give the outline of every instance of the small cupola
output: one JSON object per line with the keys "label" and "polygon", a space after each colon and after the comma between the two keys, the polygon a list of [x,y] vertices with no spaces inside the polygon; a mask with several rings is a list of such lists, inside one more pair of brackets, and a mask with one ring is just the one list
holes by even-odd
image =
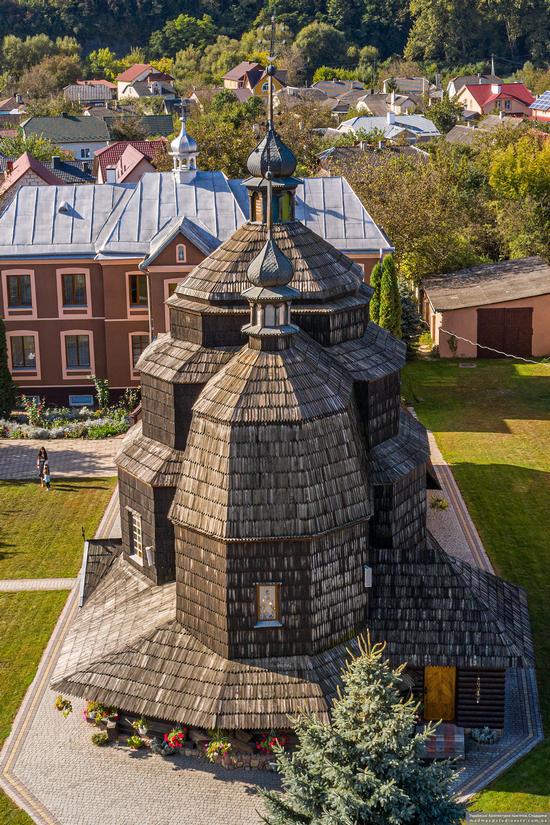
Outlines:
{"label": "small cupola", "polygon": [[182,107],[181,127],[178,136],[171,141],[169,154],[173,157],[173,169],[176,176],[179,177],[183,174],[196,172],[197,166],[197,160],[198,149],[196,141],[187,133],[186,127],[187,113]]}
{"label": "small cupola", "polygon": [[247,168],[251,176],[244,181],[249,193],[250,211],[250,220],[254,222],[266,223],[268,210],[267,197],[267,170],[271,171],[271,211],[273,223],[287,223],[294,220],[295,206],[295,191],[300,180],[293,177],[297,163],[295,155],[278,134],[274,126],[273,117],[273,85],[272,80],[276,70],[274,65],[270,64],[266,70],[269,83],[268,108],[268,124],[267,133],[248,157]]}

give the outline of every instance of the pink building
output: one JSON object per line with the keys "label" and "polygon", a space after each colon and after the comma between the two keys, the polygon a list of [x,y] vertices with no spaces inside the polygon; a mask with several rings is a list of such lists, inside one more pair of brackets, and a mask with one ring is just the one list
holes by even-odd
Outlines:
{"label": "pink building", "polygon": [[456,102],[461,104],[466,110],[483,115],[488,114],[494,110],[498,110],[508,115],[531,117],[530,107],[535,99],[533,95],[523,83],[504,83],[466,84],[457,95]]}

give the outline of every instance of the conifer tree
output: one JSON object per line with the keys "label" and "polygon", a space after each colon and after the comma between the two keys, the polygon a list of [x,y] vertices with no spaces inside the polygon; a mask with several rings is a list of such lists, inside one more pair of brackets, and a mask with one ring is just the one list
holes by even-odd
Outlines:
{"label": "conifer tree", "polygon": [[283,794],[269,791],[262,794],[267,812],[264,821],[270,825],[330,825],[457,825],[464,815],[464,807],[451,797],[448,787],[457,774],[450,762],[423,762],[418,750],[434,730],[430,724],[422,733],[415,730],[417,707],[411,697],[405,699],[400,692],[403,665],[394,670],[383,656],[385,644],[371,645],[369,638],[361,642],[359,655],[351,659],[342,675],[343,688],[333,706],[331,722],[321,722],[313,715],[303,714],[294,722],[299,744],[292,756],[278,750],[277,761],[283,784]]}
{"label": "conifer tree", "polygon": [[384,260],[382,266],[382,274],[380,290],[380,303],[379,324],[397,337],[401,338],[402,332],[402,319],[401,298],[400,294],[396,268],[393,256],[389,255]]}
{"label": "conifer tree", "polygon": [[15,404],[16,390],[13,380],[8,367],[7,350],[5,327],[3,320],[0,317],[0,418],[8,418]]}
{"label": "conifer tree", "polygon": [[382,271],[382,266],[380,263],[376,263],[372,271],[370,278],[370,285],[374,292],[371,298],[369,312],[370,316],[370,320],[377,324],[379,323],[380,309],[380,294]]}

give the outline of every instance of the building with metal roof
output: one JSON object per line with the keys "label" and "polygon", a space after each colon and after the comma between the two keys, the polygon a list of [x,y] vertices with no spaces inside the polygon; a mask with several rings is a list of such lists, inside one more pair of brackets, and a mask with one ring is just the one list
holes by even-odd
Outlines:
{"label": "building with metal roof", "polygon": [[522,358],[549,356],[550,352],[550,265],[539,256],[480,265],[456,272],[424,279],[422,283],[423,307],[424,318],[430,327],[433,340],[443,357],[501,357],[505,354]]}
{"label": "building with metal roof", "polygon": [[92,158],[95,151],[102,148],[108,144],[111,138],[106,122],[100,118],[63,113],[58,117],[31,117],[21,123],[21,129],[25,137],[36,135],[51,141],[62,149],[72,153],[77,158]]}
{"label": "building with metal roof", "polygon": [[392,140],[401,135],[405,135],[410,142],[424,141],[440,136],[440,132],[432,121],[424,115],[415,114],[409,115],[402,115],[388,112],[385,117],[375,116],[359,116],[343,121],[338,127],[337,132],[344,133],[370,132],[377,130],[383,133],[384,138]]}
{"label": "building with metal roof", "polygon": [[545,121],[550,121],[550,90],[547,90],[537,97],[535,101],[530,106],[531,117],[536,120]]}

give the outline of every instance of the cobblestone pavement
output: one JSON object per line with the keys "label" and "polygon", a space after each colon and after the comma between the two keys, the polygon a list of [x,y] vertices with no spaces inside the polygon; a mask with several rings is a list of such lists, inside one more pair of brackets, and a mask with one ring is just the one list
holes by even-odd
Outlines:
{"label": "cobblestone pavement", "polygon": [[78,579],[72,578],[48,578],[46,579],[6,579],[0,580],[0,592],[13,592],[24,591],[47,590],[71,590]]}
{"label": "cobblestone pavement", "polygon": [[105,477],[117,475],[114,458],[119,450],[123,436],[117,436],[109,439],[91,440],[84,439],[34,440],[21,439],[13,440],[0,439],[0,479],[6,480],[36,478],[36,457],[40,447],[45,446],[48,453],[51,473],[53,479],[60,477]]}

